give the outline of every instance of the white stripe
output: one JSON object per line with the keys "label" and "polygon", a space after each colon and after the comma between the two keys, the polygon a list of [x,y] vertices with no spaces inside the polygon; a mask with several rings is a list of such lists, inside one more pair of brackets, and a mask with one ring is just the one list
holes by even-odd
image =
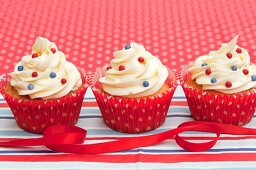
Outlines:
{"label": "white stripe", "polygon": [[174,94],[175,97],[184,96],[185,96],[184,92],[181,86],[182,85],[178,85]]}
{"label": "white stripe", "polygon": [[29,169],[43,169],[69,170],[73,169],[82,170],[96,170],[100,169],[121,170],[119,169],[126,170],[167,170],[194,170],[207,169],[214,170],[212,169],[225,170],[230,170],[228,169],[237,170],[243,169],[250,170],[254,170],[256,167],[256,162],[244,162],[240,161],[238,162],[195,162],[173,163],[139,163],[141,162],[135,163],[110,163],[88,162],[21,162],[0,162],[0,169],[7,170],[5,169],[13,170],[18,168],[19,170],[22,169],[26,170]]}

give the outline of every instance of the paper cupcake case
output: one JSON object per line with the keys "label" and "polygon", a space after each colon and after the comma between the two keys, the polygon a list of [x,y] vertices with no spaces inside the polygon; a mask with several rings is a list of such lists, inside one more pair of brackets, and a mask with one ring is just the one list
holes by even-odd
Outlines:
{"label": "paper cupcake case", "polygon": [[197,89],[186,84],[187,81],[191,79],[191,74],[187,70],[187,66],[181,69],[179,76],[180,82],[185,93],[189,107],[192,117],[196,120],[216,122],[237,125],[241,126],[247,124],[252,118],[254,114],[256,107],[256,93],[254,88],[248,91],[234,94],[225,94],[221,93],[215,94],[205,91]]}
{"label": "paper cupcake case", "polygon": [[107,126],[113,130],[125,133],[130,133],[132,134],[137,133],[141,133],[153,130],[161,126],[165,120],[168,112],[169,107],[172,97],[177,85],[175,76],[172,71],[169,72],[169,76],[165,83],[170,87],[167,91],[163,93],[153,97],[137,98],[131,98],[112,96],[102,91],[101,85],[98,81],[100,77],[104,76],[104,69],[99,69],[95,74],[91,76],[89,82],[92,86],[92,90],[94,94],[102,115],[104,121]]}
{"label": "paper cupcake case", "polygon": [[26,131],[33,133],[37,133],[39,134],[43,132],[47,127],[54,125],[61,124],[74,125],[78,120],[85,92],[86,92],[88,85],[86,78],[82,76],[83,85],[78,90],[58,99],[47,100],[35,99],[31,100],[27,99],[19,99],[5,92],[5,88],[10,82],[10,77],[6,75],[2,81],[1,79],[0,86],[0,93],[2,94],[9,106],[19,127]]}

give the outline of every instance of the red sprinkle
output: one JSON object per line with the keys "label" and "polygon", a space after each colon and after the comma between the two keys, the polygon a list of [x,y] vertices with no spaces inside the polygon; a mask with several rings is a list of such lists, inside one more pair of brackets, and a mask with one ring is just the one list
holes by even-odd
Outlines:
{"label": "red sprinkle", "polygon": [[112,69],[112,68],[113,67],[109,66],[105,69],[107,70]]}
{"label": "red sprinkle", "polygon": [[246,75],[250,74],[249,73],[249,70],[247,69],[243,69],[243,73]]}
{"label": "red sprinkle", "polygon": [[238,48],[236,50],[237,53],[242,53],[242,49]]}
{"label": "red sprinkle", "polygon": [[231,53],[227,53],[226,55],[230,60],[232,58],[232,54]]}
{"label": "red sprinkle", "polygon": [[32,53],[32,58],[37,58],[38,56],[37,52],[36,54],[35,52],[33,55]]}
{"label": "red sprinkle", "polygon": [[49,49],[51,50],[53,54],[56,52],[56,49],[54,48]]}
{"label": "red sprinkle", "polygon": [[33,72],[32,75],[32,77],[37,77],[38,75],[38,73],[37,72]]}
{"label": "red sprinkle", "polygon": [[212,74],[211,73],[211,69],[209,68],[205,70],[205,74],[208,75]]}
{"label": "red sprinkle", "polygon": [[68,81],[64,78],[62,78],[61,81],[62,84],[64,84]]}
{"label": "red sprinkle", "polygon": [[226,82],[226,87],[228,88],[232,87],[232,83],[229,81]]}
{"label": "red sprinkle", "polygon": [[119,66],[119,71],[125,70],[125,67],[122,65]]}
{"label": "red sprinkle", "polygon": [[144,58],[143,57],[139,57],[138,60],[141,64],[142,63],[144,62]]}

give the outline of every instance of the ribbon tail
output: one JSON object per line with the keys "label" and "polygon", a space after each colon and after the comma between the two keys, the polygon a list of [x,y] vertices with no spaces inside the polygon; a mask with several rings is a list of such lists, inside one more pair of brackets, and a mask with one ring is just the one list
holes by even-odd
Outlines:
{"label": "ribbon tail", "polygon": [[0,141],[0,146],[3,147],[18,147],[33,146],[44,145],[44,141],[43,138],[34,138],[32,139],[17,139],[6,141]]}

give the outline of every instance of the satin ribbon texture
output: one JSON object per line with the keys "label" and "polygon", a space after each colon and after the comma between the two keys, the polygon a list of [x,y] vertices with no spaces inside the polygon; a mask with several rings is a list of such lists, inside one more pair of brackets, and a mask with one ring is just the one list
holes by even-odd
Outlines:
{"label": "satin ribbon texture", "polygon": [[[210,149],[215,145],[219,138],[221,134],[240,135],[256,135],[256,129],[247,128],[225,124],[215,123],[211,122],[197,121],[191,121],[180,124],[177,128],[160,133],[156,134],[137,137],[121,138],[117,140],[113,141],[106,142],[93,144],[82,144],[85,142],[86,138],[87,131],[81,128],[76,126],[60,125],[52,126],[46,129],[43,134],[43,137],[30,139],[17,139],[0,141],[0,147],[14,147],[37,146],[45,146],[49,149],[55,152],[69,153],[76,154],[98,154],[118,152],[132,149],[140,147],[144,147],[154,145],[162,142],[169,139],[169,140],[174,138],[177,144],[182,148],[188,151],[197,152],[202,151],[206,151]],[[193,143],[178,135],[186,131],[203,132],[208,132],[217,134],[212,140],[202,143]]]}

